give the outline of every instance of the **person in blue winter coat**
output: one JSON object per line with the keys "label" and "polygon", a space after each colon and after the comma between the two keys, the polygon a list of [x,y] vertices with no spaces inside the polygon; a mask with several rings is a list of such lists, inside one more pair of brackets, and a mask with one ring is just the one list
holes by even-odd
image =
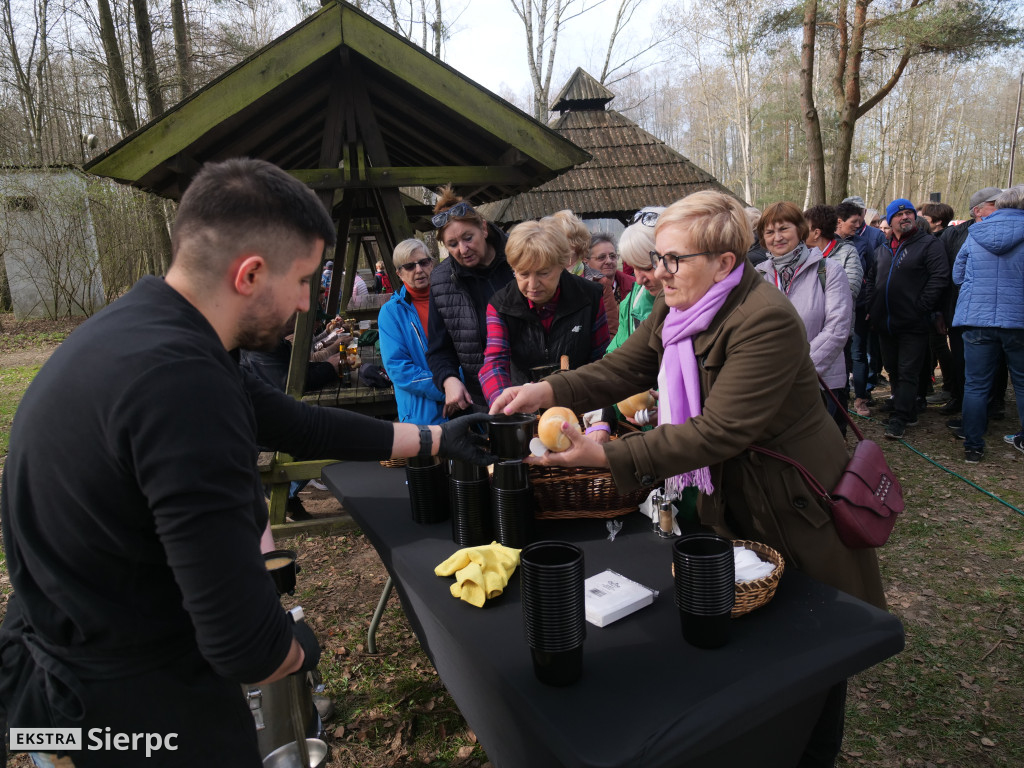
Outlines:
{"label": "person in blue winter coat", "polygon": [[435,264],[422,241],[411,238],[398,243],[393,254],[393,263],[403,285],[381,309],[378,318],[378,327],[383,365],[394,386],[400,422],[439,424],[446,420],[443,415],[444,395],[433,383],[432,374],[427,362],[428,314],[430,287],[430,276]]}
{"label": "person in blue winter coat", "polygon": [[1024,185],[1018,185],[1004,191],[995,201],[996,209],[991,215],[970,227],[965,244],[960,250],[953,265],[953,282],[961,286],[952,324],[963,328],[965,379],[962,413],[965,459],[969,464],[982,460],[985,445],[984,436],[987,426],[987,403],[1000,352],[1004,354],[1016,398],[1020,422],[1016,436],[1007,436],[1017,450],[1024,452]]}

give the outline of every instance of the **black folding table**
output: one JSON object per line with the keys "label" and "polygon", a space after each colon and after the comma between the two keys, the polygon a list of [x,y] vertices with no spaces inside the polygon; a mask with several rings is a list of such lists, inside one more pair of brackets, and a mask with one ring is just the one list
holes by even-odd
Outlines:
{"label": "black folding table", "polygon": [[539,538],[573,541],[584,549],[586,577],[609,568],[660,592],[654,603],[606,627],[587,626],[583,677],[571,687],[553,688],[536,681],[523,631],[518,571],[503,594],[479,609],[450,596],[451,579],[435,577],[432,569],[456,551],[449,524],[419,525],[412,522],[403,469],[371,463],[340,463],[324,468],[323,478],[374,545],[394,582],[407,617],[444,683],[494,765],[503,768],[581,767],[712,768],[746,765],[786,768],[796,765],[829,687],[901,651],[904,643],[903,627],[895,617],[788,567],[771,603],[733,621],[731,641],[719,650],[697,650],[684,642],[672,594],[671,543],[651,531],[651,522],[638,513],[619,518],[625,525],[613,541],[609,541],[606,520],[593,518],[538,522]]}

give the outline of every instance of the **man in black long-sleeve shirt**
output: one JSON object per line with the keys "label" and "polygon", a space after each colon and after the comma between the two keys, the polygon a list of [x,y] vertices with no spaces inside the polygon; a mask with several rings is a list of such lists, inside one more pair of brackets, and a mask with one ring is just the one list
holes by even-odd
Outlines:
{"label": "man in black long-sleeve shirt", "polygon": [[[269,445],[295,454],[361,460],[442,453],[472,459],[477,448],[465,433],[469,423],[445,428],[383,422],[344,411],[314,408],[293,400],[240,369],[234,349],[273,347],[288,329],[297,311],[306,311],[324,247],[334,242],[334,224],[313,194],[282,171],[262,161],[236,160],[205,167],[185,193],[174,225],[172,265],[165,280],[144,277],[127,295],[82,325],[54,354],[27,390],[15,418],[0,500],[7,565],[14,590],[0,634],[0,704],[12,727],[80,727],[84,748],[69,754],[75,765],[260,766],[254,725],[237,684],[269,682],[314,665],[319,649],[314,638],[283,611],[259,551],[268,516],[255,464],[257,445]],[[161,747],[146,756],[144,739],[128,749],[111,748],[113,735],[162,734]]]}

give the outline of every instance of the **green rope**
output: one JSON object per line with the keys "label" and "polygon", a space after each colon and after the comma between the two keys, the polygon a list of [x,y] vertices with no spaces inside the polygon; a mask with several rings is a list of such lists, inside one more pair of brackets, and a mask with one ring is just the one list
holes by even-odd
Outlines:
{"label": "green rope", "polygon": [[[1010,509],[1024,516],[1024,511],[998,496],[931,458],[908,443],[903,439],[899,439],[900,443],[938,468],[955,477],[998,502],[1006,506]],[[848,411],[851,415],[866,421],[877,421],[874,418],[861,416],[853,411]]]}

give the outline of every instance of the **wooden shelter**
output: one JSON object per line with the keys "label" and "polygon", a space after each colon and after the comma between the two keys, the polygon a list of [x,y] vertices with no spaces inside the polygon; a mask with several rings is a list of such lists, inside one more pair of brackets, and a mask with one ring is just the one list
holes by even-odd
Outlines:
{"label": "wooden shelter", "polygon": [[667,205],[695,191],[711,189],[734,195],[713,176],[623,115],[607,106],[616,95],[582,69],[578,67],[549,107],[561,114],[550,124],[554,130],[592,155],[591,160],[536,188],[479,208],[486,218],[506,225],[544,216],[568,208],[583,219],[613,218],[627,223],[632,215],[643,206]]}
{"label": "wooden shelter", "polygon": [[[338,262],[345,264],[345,281],[333,280],[328,314],[350,298],[359,252],[371,240],[397,286],[390,256],[394,245],[410,235],[430,212],[425,190],[450,183],[475,201],[491,201],[521,193],[589,159],[588,153],[345,2],[327,0],[318,12],[86,164],[88,171],[177,200],[203,162],[242,156],[262,158],[279,166],[314,188],[338,224]],[[297,323],[287,391],[298,398],[303,392],[307,359],[315,318],[308,312]],[[266,472],[275,484],[318,476],[323,462],[292,463],[280,455]],[[275,486],[270,517],[276,524],[284,521],[284,494]],[[400,189],[419,188],[419,197],[404,195]],[[311,306],[317,306],[317,285],[313,285]]]}

